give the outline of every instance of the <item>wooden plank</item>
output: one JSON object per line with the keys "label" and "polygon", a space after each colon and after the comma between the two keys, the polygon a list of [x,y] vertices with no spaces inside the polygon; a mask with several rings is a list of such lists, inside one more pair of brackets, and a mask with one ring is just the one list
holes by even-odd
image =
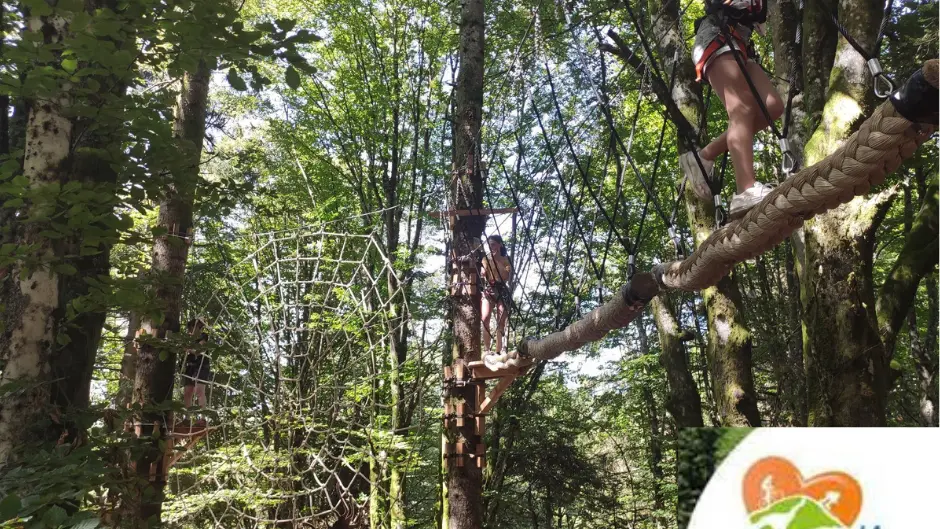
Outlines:
{"label": "wooden plank", "polygon": [[465,380],[465,369],[466,367],[462,359],[458,359],[453,365],[455,374],[457,380]]}
{"label": "wooden plank", "polygon": [[510,376],[515,377],[522,375],[535,363],[531,360],[522,361],[519,366],[495,370],[488,368],[483,361],[476,361],[468,363],[474,378],[483,380]]}
{"label": "wooden plank", "polygon": [[428,215],[433,218],[440,218],[445,216],[450,217],[473,216],[483,216],[495,214],[505,214],[518,212],[518,208],[475,209],[455,210],[447,210],[435,212],[432,212]]}
{"label": "wooden plank", "polygon": [[451,367],[452,366],[444,366],[444,380],[449,380],[453,378],[453,373]]}
{"label": "wooden plank", "polygon": [[456,409],[457,416],[456,419],[457,427],[460,428],[464,426],[465,424],[464,420],[464,416],[466,412],[466,407],[465,402],[461,402],[457,404]]}
{"label": "wooden plank", "polygon": [[465,444],[462,442],[458,442],[456,446],[456,467],[463,467],[464,465]]}
{"label": "wooden plank", "polygon": [[482,438],[485,433],[485,416],[481,415],[477,415],[475,418],[476,423],[475,428],[475,434]]}
{"label": "wooden plank", "polygon": [[493,391],[481,405],[478,413],[488,413],[495,405],[498,400],[515,379],[515,376],[508,376],[500,379]]}
{"label": "wooden plank", "polygon": [[168,464],[165,468],[165,472],[169,472],[169,470],[185,453],[189,451],[208,433],[208,429],[203,428],[200,432],[189,437],[188,439],[182,448],[173,452],[168,462]]}

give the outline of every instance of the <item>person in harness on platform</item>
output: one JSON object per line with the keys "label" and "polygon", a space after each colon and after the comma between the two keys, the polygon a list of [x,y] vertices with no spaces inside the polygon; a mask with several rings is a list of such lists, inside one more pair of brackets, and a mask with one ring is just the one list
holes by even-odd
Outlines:
{"label": "person in harness on platform", "polygon": [[[749,86],[744,71],[752,80],[772,119],[776,120],[782,115],[784,108],[783,101],[766,74],[757,62],[751,37],[753,30],[763,34],[763,24],[766,19],[766,0],[706,0],[706,15],[696,21],[696,31],[692,55],[699,81],[708,82],[723,103],[728,114],[728,129],[697,153],[706,174],[691,151],[680,156],[680,166],[692,185],[693,192],[702,200],[711,200],[713,195],[708,183],[712,178],[716,158],[728,150],[734,167],[736,187],[730,206],[730,217],[738,218],[763,199],[773,188],[755,179],[753,144],[755,134],[770,125]],[[740,67],[733,53],[738,53],[746,68]]]}

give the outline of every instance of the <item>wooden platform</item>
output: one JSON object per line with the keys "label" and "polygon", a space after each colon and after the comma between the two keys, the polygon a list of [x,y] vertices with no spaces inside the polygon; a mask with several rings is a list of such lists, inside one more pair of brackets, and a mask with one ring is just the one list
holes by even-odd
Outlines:
{"label": "wooden platform", "polygon": [[191,424],[175,423],[171,436],[174,442],[168,445],[168,449],[165,455],[164,468],[168,471],[185,453],[189,451],[214,428],[205,424]]}
{"label": "wooden platform", "polygon": [[480,380],[499,379],[493,391],[479,404],[478,414],[485,414],[492,410],[501,396],[518,376],[524,375],[535,362],[531,360],[522,360],[518,366],[494,370],[487,367],[483,361],[475,361],[468,364],[471,370],[472,377]]}
{"label": "wooden platform", "polygon": [[187,437],[199,435],[206,433],[209,429],[208,425],[204,423],[200,424],[191,424],[187,425],[182,423],[176,423],[171,434],[175,437]]}
{"label": "wooden platform", "polygon": [[485,216],[495,214],[506,214],[519,212],[517,208],[511,208],[481,209],[449,210],[428,213],[431,218],[449,217],[472,216]]}
{"label": "wooden platform", "polygon": [[471,370],[473,378],[485,380],[490,379],[508,377],[516,377],[525,374],[532,365],[534,365],[534,361],[530,360],[523,360],[518,367],[510,367],[503,369],[493,370],[486,366],[483,361],[475,361],[468,364]]}

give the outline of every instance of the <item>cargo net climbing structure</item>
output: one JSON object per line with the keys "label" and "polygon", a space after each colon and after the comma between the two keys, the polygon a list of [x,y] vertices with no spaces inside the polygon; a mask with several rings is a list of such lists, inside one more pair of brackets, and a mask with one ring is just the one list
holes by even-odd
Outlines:
{"label": "cargo net climbing structure", "polygon": [[290,520],[295,526],[327,527],[340,518],[359,523],[370,493],[383,486],[382,461],[393,454],[392,410],[405,402],[415,403],[422,384],[391,390],[397,368],[392,370],[391,341],[400,333],[408,311],[392,265],[374,236],[332,232],[323,228],[300,229],[239,237],[226,250],[209,243],[199,249],[186,290],[190,316],[202,318],[207,323],[213,376],[207,387],[207,409],[189,412],[206,420],[206,427],[178,437],[168,484],[165,520],[171,524],[192,527],[238,527],[277,526]]}

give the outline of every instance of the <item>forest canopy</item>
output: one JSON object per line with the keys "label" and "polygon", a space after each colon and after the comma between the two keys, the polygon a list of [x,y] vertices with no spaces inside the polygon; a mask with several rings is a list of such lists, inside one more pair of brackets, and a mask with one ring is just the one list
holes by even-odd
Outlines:
{"label": "forest canopy", "polygon": [[[934,131],[884,182],[805,224],[772,250],[743,261],[715,285],[696,292],[662,291],[632,323],[553,361],[536,363],[502,395],[466,456],[454,454],[451,421],[471,430],[480,422],[453,398],[466,388],[444,379],[444,367],[467,357],[464,315],[478,310],[485,282],[467,288],[457,276],[460,226],[477,229],[475,253],[491,235],[500,236],[512,271],[506,302],[508,347],[561,330],[615,297],[634,274],[688,255],[728,218],[682,183],[680,155],[726,130],[729,114],[707,83],[697,82],[691,56],[696,20],[706,13],[701,0],[600,1],[360,0],[0,0],[0,525],[7,527],[167,527],[464,528],[452,519],[466,507],[488,528],[680,528],[690,506],[677,489],[677,445],[682,429],[706,426],[938,426],[938,150]],[[880,105],[866,60],[830,19],[828,8],[856,44],[875,55],[898,87],[938,53],[938,3],[931,0],[769,1],[765,34],[753,34],[757,59],[785,103],[786,136],[800,166],[810,166],[836,151]],[[777,185],[786,179],[774,130],[757,133],[753,168],[758,181]],[[732,201],[736,167],[719,159],[719,204]],[[468,506],[449,476],[477,473],[478,499]],[[448,215],[473,200],[478,207],[508,211],[488,216]]]}

